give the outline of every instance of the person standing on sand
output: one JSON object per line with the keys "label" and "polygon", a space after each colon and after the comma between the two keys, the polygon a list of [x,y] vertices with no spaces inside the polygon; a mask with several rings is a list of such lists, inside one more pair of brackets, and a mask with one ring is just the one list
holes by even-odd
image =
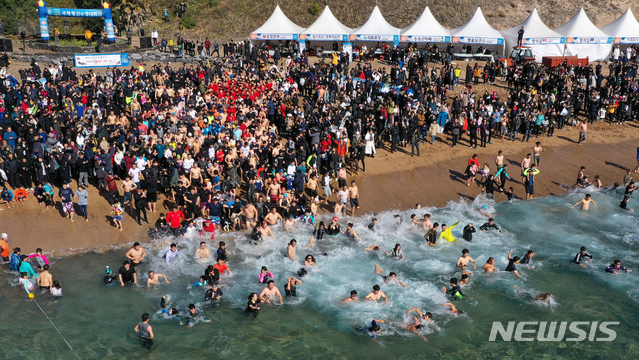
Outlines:
{"label": "person standing on sand", "polygon": [[115,227],[121,231],[123,230],[123,214],[124,212],[120,203],[116,202],[112,207],[113,222]]}
{"label": "person standing on sand", "polygon": [[581,208],[583,211],[587,211],[588,210],[591,203],[592,203],[592,205],[596,207],[596,205],[594,201],[592,199],[590,194],[586,194],[584,199],[581,200],[572,206],[573,207],[577,206],[577,205],[581,204]]}
{"label": "person standing on sand", "polygon": [[522,183],[525,183],[526,179],[526,176],[524,175],[524,171],[530,167],[532,163],[532,156],[529,152],[526,157],[521,161],[521,169]]}
{"label": "person standing on sand", "polygon": [[541,142],[538,141],[533,149],[534,157],[535,164],[538,166],[540,165],[540,155],[545,149],[541,146]]}
{"label": "person standing on sand", "polygon": [[495,162],[498,172],[504,165],[504,158],[503,151],[499,149],[498,154],[495,160]]}
{"label": "person standing on sand", "polygon": [[587,138],[587,128],[588,124],[587,123],[587,119],[584,119],[581,124],[578,125],[579,134],[579,138],[578,143],[580,146],[584,140],[585,141]]}
{"label": "person standing on sand", "polygon": [[359,190],[357,186],[355,180],[351,181],[351,185],[348,189],[349,199],[351,210],[351,216],[354,216],[355,212],[355,210],[360,208],[359,199]]}
{"label": "person standing on sand", "polygon": [[526,196],[526,200],[529,200],[533,198],[534,192],[534,180],[535,176],[540,172],[537,168],[536,170],[535,164],[532,164],[530,168],[523,171],[524,179],[523,183],[525,187]]}
{"label": "person standing on sand", "polygon": [[58,194],[61,199],[62,206],[65,217],[69,218],[71,222],[74,222],[73,217],[74,212],[74,208],[72,200],[73,196],[73,191],[69,188],[68,184],[64,183]]}
{"label": "person standing on sand", "polygon": [[86,222],[88,222],[88,197],[89,193],[88,192],[84,187],[83,185],[80,185],[76,191],[75,196],[78,197],[78,205],[80,209],[81,215],[82,216],[84,217]]}

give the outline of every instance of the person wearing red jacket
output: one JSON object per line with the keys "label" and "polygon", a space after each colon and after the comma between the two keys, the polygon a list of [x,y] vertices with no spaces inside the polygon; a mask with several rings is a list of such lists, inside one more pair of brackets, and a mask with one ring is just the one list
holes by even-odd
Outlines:
{"label": "person wearing red jacket", "polygon": [[213,242],[215,238],[216,226],[215,224],[208,220],[204,222],[203,230],[200,232],[200,236],[201,236],[205,233],[203,232],[211,233],[211,239]]}
{"label": "person wearing red jacket", "polygon": [[171,229],[176,237],[179,233],[180,228],[181,230],[181,221],[185,221],[185,217],[182,211],[179,210],[177,206],[174,206],[171,211],[167,214],[166,219],[167,225],[168,223],[171,228]]}

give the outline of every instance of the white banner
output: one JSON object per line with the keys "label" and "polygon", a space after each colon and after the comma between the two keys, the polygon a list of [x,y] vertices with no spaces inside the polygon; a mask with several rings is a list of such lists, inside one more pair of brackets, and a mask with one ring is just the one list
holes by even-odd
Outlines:
{"label": "white banner", "polygon": [[129,66],[129,55],[126,53],[113,53],[111,54],[99,54],[75,55],[74,57],[75,67],[80,68],[107,67],[120,66]]}
{"label": "white banner", "polygon": [[452,42],[455,43],[476,44],[499,45],[503,45],[503,38],[495,38],[473,37],[462,37],[454,36]]}
{"label": "white banner", "polygon": [[566,43],[571,44],[569,43],[578,44],[601,44],[612,43],[612,37],[569,37],[567,38],[566,39]]}

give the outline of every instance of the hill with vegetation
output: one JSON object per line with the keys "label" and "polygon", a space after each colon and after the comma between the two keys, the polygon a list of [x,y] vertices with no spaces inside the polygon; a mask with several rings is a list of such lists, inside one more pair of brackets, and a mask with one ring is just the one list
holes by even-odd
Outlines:
{"label": "hill with vegetation", "polygon": [[[410,25],[421,13],[427,4],[441,24],[449,28],[455,28],[465,23],[480,5],[489,23],[498,30],[503,30],[517,25],[527,17],[532,9],[536,7],[543,21],[551,28],[558,27],[574,16],[582,5],[592,21],[601,28],[616,19],[631,5],[634,13],[639,15],[639,3],[616,0],[605,2],[589,0],[582,2],[543,0],[522,1],[514,0],[486,0],[482,1],[452,0],[431,3],[427,0],[381,0],[373,1],[343,0],[339,1],[313,0],[183,0],[188,9],[182,18],[178,17],[180,0],[112,0],[115,24],[136,31],[143,27],[148,35],[151,29],[156,28],[162,36],[174,36],[179,33],[188,38],[209,38],[218,40],[243,39],[267,20],[278,3],[286,15],[294,22],[303,27],[310,25],[328,4],[334,15],[347,26],[355,28],[363,24],[377,4],[388,22],[400,28]],[[24,29],[29,34],[38,34],[35,0],[0,0],[0,17],[4,22],[7,33],[17,34]],[[48,0],[48,7],[100,8],[101,0]],[[82,33],[86,27],[99,31],[103,24],[101,19],[84,19],[70,18],[71,33]],[[50,18],[51,30],[56,26],[62,27],[63,18]],[[170,15],[168,21],[164,17],[164,9],[168,10]]]}

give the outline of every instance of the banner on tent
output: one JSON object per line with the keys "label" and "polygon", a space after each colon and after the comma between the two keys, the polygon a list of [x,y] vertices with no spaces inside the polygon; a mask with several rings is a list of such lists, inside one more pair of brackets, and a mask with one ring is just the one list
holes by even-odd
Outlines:
{"label": "banner on tent", "polygon": [[299,37],[300,40],[313,41],[348,41],[348,35],[332,34],[300,34]]}
{"label": "banner on tent", "polygon": [[613,41],[616,44],[639,44],[639,37],[615,37]]}
{"label": "banner on tent", "polygon": [[411,35],[402,35],[400,41],[403,42],[430,42],[443,43],[447,43],[451,42],[451,37],[449,36],[431,36]]}
{"label": "banner on tent", "polygon": [[355,34],[351,34],[350,36],[350,40],[353,41],[379,41],[398,42],[399,40],[399,35],[377,35]]}
{"label": "banner on tent", "polygon": [[567,37],[566,39],[566,43],[571,44],[601,44],[612,43],[613,38],[611,37]]}
{"label": "banner on tent", "polygon": [[106,67],[121,66],[129,66],[129,54],[125,53],[114,53],[110,54],[98,54],[78,55],[74,55],[74,59],[75,67],[80,68]]}
{"label": "banner on tent", "polygon": [[298,40],[298,34],[284,33],[280,33],[276,34],[272,33],[252,33],[249,37],[253,40]]}
{"label": "banner on tent", "polygon": [[455,43],[476,44],[497,45],[503,45],[504,38],[495,38],[473,37],[453,37],[452,42]]}
{"label": "banner on tent", "polygon": [[524,44],[527,45],[536,45],[555,44],[565,44],[566,42],[566,38],[562,37],[553,37],[551,38],[525,38],[524,40]]}

